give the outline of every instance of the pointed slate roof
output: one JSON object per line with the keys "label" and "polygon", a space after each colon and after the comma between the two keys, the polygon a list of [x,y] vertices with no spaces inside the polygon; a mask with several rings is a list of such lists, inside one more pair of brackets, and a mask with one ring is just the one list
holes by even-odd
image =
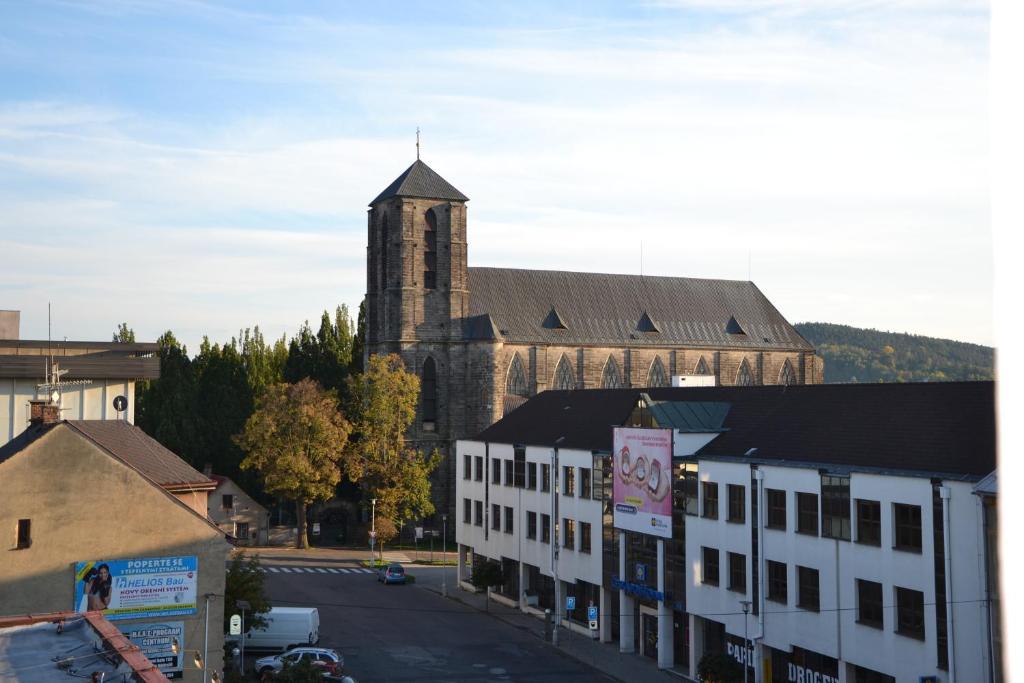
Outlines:
{"label": "pointed slate roof", "polygon": [[371,206],[381,201],[395,197],[408,197],[438,199],[465,202],[468,198],[418,158],[411,166],[399,176],[382,192],[370,202]]}

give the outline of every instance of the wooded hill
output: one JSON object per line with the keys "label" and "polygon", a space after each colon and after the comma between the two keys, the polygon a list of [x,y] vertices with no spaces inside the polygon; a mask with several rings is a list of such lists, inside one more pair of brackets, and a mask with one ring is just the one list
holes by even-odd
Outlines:
{"label": "wooded hill", "polygon": [[799,323],[794,326],[817,350],[824,359],[826,383],[859,382],[888,382],[990,380],[994,378],[994,348],[975,344],[908,334],[888,332],[827,323]]}

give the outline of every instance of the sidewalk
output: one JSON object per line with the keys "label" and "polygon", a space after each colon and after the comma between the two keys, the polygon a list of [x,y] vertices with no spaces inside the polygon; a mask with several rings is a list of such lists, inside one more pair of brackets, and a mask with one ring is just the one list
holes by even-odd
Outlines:
{"label": "sidewalk", "polygon": [[[680,672],[659,670],[655,661],[637,654],[619,654],[617,643],[601,643],[564,627],[560,632],[558,650],[568,656],[588,665],[614,679],[626,683],[682,683],[690,680]],[[536,636],[540,640],[544,639],[544,624],[543,619],[493,601],[487,606],[486,595],[454,588],[448,591],[448,597],[481,611],[486,611],[493,617]],[[423,585],[421,588],[440,594],[439,588]]]}

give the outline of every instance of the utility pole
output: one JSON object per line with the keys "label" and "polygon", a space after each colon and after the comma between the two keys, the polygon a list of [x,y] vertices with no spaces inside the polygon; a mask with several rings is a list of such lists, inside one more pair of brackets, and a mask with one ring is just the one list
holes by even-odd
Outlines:
{"label": "utility pole", "polygon": [[551,456],[551,478],[552,542],[552,570],[555,598],[555,610],[554,627],[552,635],[552,644],[557,647],[559,643],[559,630],[561,622],[561,595],[560,582],[558,574],[559,544],[559,523],[558,488],[559,484],[558,467],[558,447],[565,439],[564,435],[555,441]]}
{"label": "utility pole", "polygon": [[743,655],[744,677],[743,676],[744,683],[748,683],[749,655],[747,620],[747,616],[752,602],[748,600],[742,600],[740,603],[744,617],[744,650]]}
{"label": "utility pole", "polygon": [[373,564],[373,547],[376,541],[375,522],[375,509],[376,499],[374,498],[370,500],[372,505],[371,512],[371,531],[370,536],[371,540],[370,545],[371,551],[370,555],[371,567]]}
{"label": "utility pole", "polygon": [[441,590],[442,597],[447,597],[446,574],[447,576],[446,551],[446,530],[447,514],[442,514],[443,531],[442,538],[443,536],[442,567],[442,592]]}

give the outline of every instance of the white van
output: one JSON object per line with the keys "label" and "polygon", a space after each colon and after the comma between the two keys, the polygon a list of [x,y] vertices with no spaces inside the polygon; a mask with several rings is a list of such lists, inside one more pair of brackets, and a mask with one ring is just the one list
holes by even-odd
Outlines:
{"label": "white van", "polygon": [[258,629],[251,629],[245,638],[245,649],[283,651],[293,647],[318,644],[320,638],[319,633],[320,620],[318,609],[314,607],[272,607],[270,611],[262,616],[267,622],[265,627]]}

